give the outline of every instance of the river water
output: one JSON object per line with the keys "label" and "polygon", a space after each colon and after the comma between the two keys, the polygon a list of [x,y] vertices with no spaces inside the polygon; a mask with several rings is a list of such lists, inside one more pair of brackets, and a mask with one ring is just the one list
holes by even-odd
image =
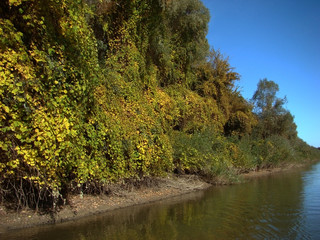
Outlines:
{"label": "river water", "polygon": [[230,186],[214,187],[208,190],[194,193],[150,204],[122,209],[101,215],[91,217],[73,222],[12,232],[0,237],[9,240],[27,239],[31,240],[51,240],[55,239],[74,240],[101,240],[124,239],[132,240],[143,239],[155,240],[160,239],[170,240],[181,239],[275,239],[320,239],[320,162],[306,169],[274,174],[251,180],[247,183]]}

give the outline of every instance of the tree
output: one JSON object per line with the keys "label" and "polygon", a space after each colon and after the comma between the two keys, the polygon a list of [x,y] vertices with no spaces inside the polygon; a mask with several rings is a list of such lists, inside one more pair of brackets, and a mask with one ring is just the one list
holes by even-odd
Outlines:
{"label": "tree", "polygon": [[259,81],[257,89],[252,98],[252,102],[253,102],[255,107],[254,111],[259,115],[263,115],[268,113],[271,111],[275,111],[279,113],[284,111],[283,104],[287,102],[286,97],[282,99],[281,98],[277,98],[276,95],[279,90],[279,85],[272,81],[268,81],[266,78]]}
{"label": "tree", "polygon": [[296,126],[294,122],[294,118],[291,113],[287,110],[283,106],[287,101],[286,97],[282,98],[277,98],[277,93],[279,90],[279,86],[274,81],[270,81],[265,78],[259,81],[257,89],[253,96],[251,100],[254,106],[254,112],[259,117],[259,122],[257,126],[256,131],[261,137],[266,138],[273,135],[280,135],[289,138],[297,137]]}
{"label": "tree", "polygon": [[179,79],[190,86],[195,78],[193,74],[196,67],[204,60],[209,50],[209,45],[206,38],[208,30],[208,24],[210,17],[209,11],[200,0],[174,0],[169,2],[165,11],[166,25],[167,29],[169,29],[169,35],[172,52],[172,56],[173,67],[179,69],[180,73]]}
{"label": "tree", "polygon": [[251,134],[253,127],[257,124],[257,120],[256,117],[252,111],[252,107],[250,103],[246,100],[241,95],[239,91],[234,91],[229,97],[230,104],[229,111],[230,113],[227,121],[225,125],[224,126],[224,133],[228,136],[237,136],[242,137],[248,134]]}

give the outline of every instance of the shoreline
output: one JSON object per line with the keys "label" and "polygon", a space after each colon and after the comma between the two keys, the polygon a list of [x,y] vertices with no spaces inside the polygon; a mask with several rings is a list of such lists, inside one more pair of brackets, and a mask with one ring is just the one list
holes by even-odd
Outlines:
{"label": "shoreline", "polygon": [[[158,178],[152,178],[151,186],[149,185],[129,188],[124,188],[116,184],[112,186],[111,194],[105,195],[74,195],[70,197],[69,204],[61,208],[57,213],[49,214],[42,214],[36,213],[32,210],[23,210],[19,212],[7,211],[4,207],[0,205],[0,234],[15,230],[35,227],[43,225],[56,224],[70,221],[74,221],[79,219],[120,209],[154,202],[206,189],[215,186],[224,184],[218,180],[214,183],[209,183],[205,181],[200,177],[195,175],[172,175],[168,177]],[[295,170],[313,164],[309,163],[292,164],[288,164],[280,167],[263,169],[256,171],[252,171],[241,174],[238,176],[246,181],[256,178],[291,170]]]}
{"label": "shoreline", "polygon": [[148,186],[143,185],[138,187],[127,188],[123,188],[118,184],[111,185],[111,193],[107,195],[72,195],[69,200],[69,204],[62,207],[57,213],[49,214],[42,214],[36,213],[32,210],[28,209],[17,212],[12,211],[8,211],[2,206],[0,206],[0,234],[15,230],[40,226],[42,225],[55,224],[71,221],[111,211],[128,207],[150,203],[206,189],[212,186],[212,184],[207,183],[198,176],[194,175],[189,175],[173,176],[158,178],[160,177],[152,178],[152,183]]}

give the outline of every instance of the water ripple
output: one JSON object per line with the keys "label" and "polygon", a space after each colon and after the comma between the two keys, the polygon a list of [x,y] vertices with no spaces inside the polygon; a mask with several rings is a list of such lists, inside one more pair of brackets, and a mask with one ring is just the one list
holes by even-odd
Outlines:
{"label": "water ripple", "polygon": [[132,240],[145,239],[187,240],[196,239],[286,239],[308,240],[320,239],[320,163],[309,170],[297,172],[273,175],[269,177],[254,180],[246,184],[224,187],[217,187],[205,192],[199,197],[195,199],[189,199],[173,203],[169,200],[165,203],[161,203],[122,210],[111,216],[107,215],[91,222],[79,223],[65,227],[59,225],[45,228],[32,230],[30,235],[23,231],[19,234],[8,236],[3,239],[25,239],[50,240],[63,238],[67,240],[128,239]]}

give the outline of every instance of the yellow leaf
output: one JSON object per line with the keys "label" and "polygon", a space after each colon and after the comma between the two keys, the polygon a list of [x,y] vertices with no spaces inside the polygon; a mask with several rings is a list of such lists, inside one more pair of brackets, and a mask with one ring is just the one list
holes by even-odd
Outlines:
{"label": "yellow leaf", "polygon": [[3,107],[5,112],[9,113],[10,111],[9,107],[5,105]]}

